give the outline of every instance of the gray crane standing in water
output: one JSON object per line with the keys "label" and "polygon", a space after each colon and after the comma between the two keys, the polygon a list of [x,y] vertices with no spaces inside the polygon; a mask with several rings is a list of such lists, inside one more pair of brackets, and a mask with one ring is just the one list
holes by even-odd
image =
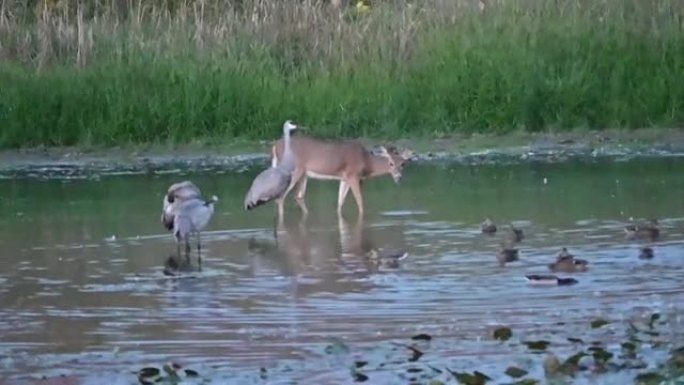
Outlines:
{"label": "gray crane standing in water", "polygon": [[291,148],[290,137],[290,133],[299,127],[289,120],[284,123],[283,128],[284,152],[282,161],[276,166],[263,171],[254,179],[250,188],[245,197],[244,206],[246,210],[250,210],[254,208],[269,202],[275,199],[278,209],[278,217],[282,219],[283,213],[284,198],[285,193],[291,189],[292,174],[295,169],[295,157]]}
{"label": "gray crane standing in water", "polygon": [[178,257],[180,258],[180,246],[181,242],[185,242],[185,254],[186,262],[189,262],[190,246],[190,237],[192,233],[197,233],[197,250],[198,266],[201,270],[201,243],[200,232],[206,227],[214,212],[214,205],[219,199],[215,196],[208,200],[204,200],[198,187],[188,180],[180,183],[173,184],[168,190],[163,202],[162,222],[167,229],[171,230],[176,241]]}

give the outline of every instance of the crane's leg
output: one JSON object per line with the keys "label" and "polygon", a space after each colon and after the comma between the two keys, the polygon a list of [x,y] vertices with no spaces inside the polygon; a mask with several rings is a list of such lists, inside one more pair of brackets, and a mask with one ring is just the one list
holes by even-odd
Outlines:
{"label": "crane's leg", "polygon": [[197,250],[198,256],[197,254],[198,262],[198,270],[201,270],[202,261],[201,258],[201,240],[200,233],[198,230],[197,235]]}
{"label": "crane's leg", "polygon": [[186,236],[185,237],[185,259],[189,266],[190,260],[190,253],[191,249],[190,242],[190,236],[188,235]]}
{"label": "crane's leg", "polygon": [[338,202],[337,211],[338,215],[340,215],[342,210],[342,207],[344,203],[347,193],[348,194],[350,186],[349,185],[346,181],[340,179],[340,183],[338,193]]}

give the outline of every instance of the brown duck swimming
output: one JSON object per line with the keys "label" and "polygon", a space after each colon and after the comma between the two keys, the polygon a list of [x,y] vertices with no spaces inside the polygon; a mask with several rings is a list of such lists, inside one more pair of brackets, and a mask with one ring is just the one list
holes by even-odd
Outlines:
{"label": "brown duck swimming", "polygon": [[481,230],[482,233],[487,234],[495,234],[497,230],[497,228],[496,224],[492,221],[490,217],[486,217],[484,221],[482,222],[480,226]]}
{"label": "brown duck swimming", "polygon": [[636,224],[626,226],[624,229],[627,239],[648,239],[653,241],[659,238],[660,234],[658,226],[658,222],[656,219],[652,219],[642,225]]}
{"label": "brown duck swimming", "polygon": [[522,229],[517,228],[512,224],[510,224],[508,230],[507,235],[510,240],[514,242],[521,242],[524,238],[524,234]]}
{"label": "brown duck swimming", "polygon": [[644,247],[640,249],[639,258],[640,259],[650,259],[654,258],[654,252],[652,248],[650,247]]}
{"label": "brown duck swimming", "polygon": [[496,256],[500,266],[504,266],[507,263],[517,261],[519,257],[518,249],[512,248],[505,245],[501,244],[498,251]]}
{"label": "brown duck swimming", "polygon": [[588,266],[589,262],[587,260],[576,258],[566,250],[568,249],[564,247],[557,257],[557,261],[548,265],[550,270],[556,272],[564,272],[568,273],[577,272],[584,272],[588,270]]}
{"label": "brown duck swimming", "polygon": [[371,249],[368,256],[370,260],[377,264],[382,265],[389,267],[399,267],[399,261],[406,259],[408,256],[408,252],[404,250],[389,250],[383,251],[376,249]]}

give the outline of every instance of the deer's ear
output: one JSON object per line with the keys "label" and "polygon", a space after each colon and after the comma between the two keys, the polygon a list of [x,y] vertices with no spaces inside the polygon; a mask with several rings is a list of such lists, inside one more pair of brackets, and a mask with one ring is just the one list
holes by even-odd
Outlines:
{"label": "deer's ear", "polygon": [[386,157],[390,157],[390,156],[386,148],[387,147],[385,147],[381,145],[380,148],[381,153],[380,153],[381,155]]}

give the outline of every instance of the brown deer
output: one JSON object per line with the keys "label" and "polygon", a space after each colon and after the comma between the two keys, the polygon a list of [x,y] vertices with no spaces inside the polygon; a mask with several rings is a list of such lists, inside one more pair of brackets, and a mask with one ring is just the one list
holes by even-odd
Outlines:
{"label": "brown deer", "polygon": [[[291,138],[291,144],[295,157],[295,170],[292,175],[292,181],[282,200],[295,185],[299,183],[296,199],[303,211],[308,211],[303,203],[308,178],[323,180],[340,180],[337,211],[340,214],[346,197],[350,189],[356,201],[359,213],[362,214],[364,210],[361,189],[361,184],[364,179],[389,174],[397,184],[401,179],[404,165],[414,155],[412,150],[404,150],[399,154],[382,147],[379,155],[373,154],[363,146],[360,142],[353,140],[338,141],[334,140],[324,140],[301,135]],[[283,142],[281,138],[272,147],[272,166],[276,167],[283,155]]]}

